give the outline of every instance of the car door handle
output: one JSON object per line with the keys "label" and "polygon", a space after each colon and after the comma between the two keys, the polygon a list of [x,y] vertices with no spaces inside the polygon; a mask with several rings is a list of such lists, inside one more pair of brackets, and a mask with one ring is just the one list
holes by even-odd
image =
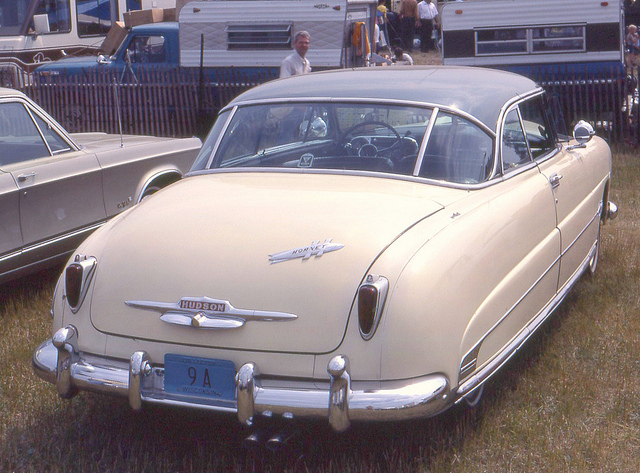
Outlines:
{"label": "car door handle", "polygon": [[550,185],[551,183],[552,188],[557,188],[560,184],[560,180],[564,177],[560,174],[553,174],[549,179]]}
{"label": "car door handle", "polygon": [[33,172],[26,174],[22,174],[17,177],[19,178],[17,178],[19,182],[23,182],[27,180],[29,178],[34,177],[39,173],[35,172]]}

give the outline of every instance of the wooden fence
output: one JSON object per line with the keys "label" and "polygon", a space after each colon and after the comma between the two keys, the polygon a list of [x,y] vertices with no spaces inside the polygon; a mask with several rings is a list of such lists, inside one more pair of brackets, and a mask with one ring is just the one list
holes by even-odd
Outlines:
{"label": "wooden fence", "polygon": [[[205,137],[218,110],[243,91],[258,84],[275,78],[276,72],[266,70],[261,73],[248,73],[244,70],[231,68],[215,71],[192,69],[177,70],[155,68],[137,72],[136,77],[117,77],[110,73],[91,73],[76,77],[33,77],[20,87],[71,132],[105,131],[111,133],[125,133],[175,137],[196,136]],[[638,115],[637,68],[624,71],[614,69],[600,76],[590,76],[587,80],[583,71],[567,67],[563,72],[553,74],[536,72],[534,79],[545,87],[556,99],[568,130],[580,119],[590,120],[598,133],[613,143],[626,143],[638,144],[640,136]]]}
{"label": "wooden fence", "polygon": [[598,134],[612,143],[624,143],[637,144],[639,139],[638,120],[638,92],[637,88],[638,68],[613,68],[600,74],[589,74],[583,69],[573,66],[568,66],[555,72],[535,71],[533,79],[544,87],[552,98],[557,99],[565,123],[571,133],[571,126],[581,120],[585,120],[593,124]]}
{"label": "wooden fence", "polygon": [[92,72],[72,77],[34,75],[30,83],[23,88],[24,92],[45,109],[70,132],[104,131],[110,133],[118,133],[178,137],[206,135],[219,109],[240,93],[260,83],[273,79],[274,75],[268,71],[250,75],[243,71],[231,68],[215,75],[216,81],[203,79],[210,74],[201,74],[198,69],[175,69],[150,68],[137,71],[134,78],[128,74],[118,77],[112,73]]}

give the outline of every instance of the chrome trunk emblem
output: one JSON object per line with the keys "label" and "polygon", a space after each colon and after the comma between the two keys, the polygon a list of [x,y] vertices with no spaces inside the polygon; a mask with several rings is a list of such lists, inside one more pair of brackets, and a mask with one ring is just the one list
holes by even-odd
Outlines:
{"label": "chrome trunk emblem", "polygon": [[301,258],[305,260],[309,259],[312,256],[320,257],[325,253],[338,250],[344,247],[344,244],[335,243],[331,243],[332,239],[326,239],[323,243],[319,243],[319,239],[315,241],[310,245],[269,255],[269,259],[272,264],[294,259]]}
{"label": "chrome trunk emblem", "polygon": [[219,330],[240,328],[248,321],[278,322],[285,321],[291,321],[297,319],[297,315],[281,312],[238,309],[234,307],[227,301],[219,300],[206,297],[199,298],[191,297],[186,297],[175,303],[169,303],[139,300],[135,301],[125,301],[126,305],[140,309],[161,312],[160,319],[164,322],[176,325],[191,326],[195,328],[215,329]]}

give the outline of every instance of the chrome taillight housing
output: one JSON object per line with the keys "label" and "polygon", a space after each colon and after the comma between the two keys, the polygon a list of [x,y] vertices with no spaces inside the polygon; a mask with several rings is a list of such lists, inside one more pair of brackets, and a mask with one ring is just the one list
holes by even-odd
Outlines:
{"label": "chrome taillight housing", "polygon": [[97,261],[95,257],[89,257],[82,255],[76,255],[74,262],[68,265],[65,271],[65,293],[66,299],[73,313],[77,312],[82,304],[86,295],[92,277],[95,271]]}
{"label": "chrome taillight housing", "polygon": [[364,340],[370,340],[373,336],[379,324],[386,300],[389,285],[388,280],[384,277],[376,275],[368,275],[365,282],[361,285],[358,291],[358,317],[360,334]]}

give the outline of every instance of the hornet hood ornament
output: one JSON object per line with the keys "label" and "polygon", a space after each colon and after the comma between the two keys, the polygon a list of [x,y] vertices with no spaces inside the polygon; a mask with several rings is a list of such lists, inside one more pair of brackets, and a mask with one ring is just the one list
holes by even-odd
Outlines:
{"label": "hornet hood ornament", "polygon": [[309,259],[312,256],[320,257],[325,253],[338,250],[344,247],[344,245],[339,243],[331,243],[332,239],[328,238],[323,243],[319,243],[319,240],[313,241],[311,245],[306,246],[269,255],[269,259],[272,264],[294,259],[301,258],[305,260]]}

